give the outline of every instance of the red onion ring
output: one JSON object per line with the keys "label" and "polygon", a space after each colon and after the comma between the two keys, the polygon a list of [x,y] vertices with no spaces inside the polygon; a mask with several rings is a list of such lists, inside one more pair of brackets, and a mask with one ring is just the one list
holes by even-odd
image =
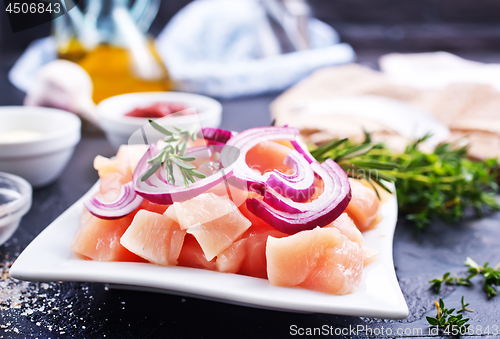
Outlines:
{"label": "red onion ring", "polygon": [[297,128],[283,127],[275,127],[269,126],[249,129],[239,133],[228,140],[221,153],[221,165],[226,168],[230,165],[228,159],[235,159],[234,151],[239,150],[240,156],[231,164],[236,178],[247,183],[248,189],[264,195],[268,187],[273,187],[282,191],[290,198],[295,201],[305,201],[309,199],[313,193],[314,179],[311,168],[304,161],[300,160],[301,156],[296,152],[291,152],[286,160],[289,164],[293,163],[297,171],[296,176],[304,179],[299,181],[291,177],[274,175],[270,180],[261,174],[257,173],[246,164],[246,155],[248,151],[259,143],[265,141],[270,141],[287,140],[294,141],[297,137],[299,132]]}
{"label": "red onion ring", "polygon": [[329,159],[322,164],[314,162],[311,165],[314,171],[324,181],[324,190],[318,198],[308,203],[297,203],[270,190],[266,194],[263,201],[255,198],[247,199],[247,206],[250,211],[258,217],[264,220],[278,230],[288,234],[293,234],[303,230],[309,230],[318,226],[321,227],[326,226],[340,216],[346,208],[351,198],[351,194],[349,182],[346,174],[333,160]]}
{"label": "red onion ring", "polygon": [[[155,156],[159,151],[156,145],[152,144],[137,166],[134,172],[133,177],[134,188],[136,193],[153,203],[165,205],[173,204],[173,202],[180,202],[188,200],[197,196],[207,191],[221,182],[233,176],[233,172],[232,168],[222,169],[214,174],[189,185],[189,187],[173,185],[165,181],[163,175],[161,178],[156,175],[151,176],[147,181],[141,181],[141,175],[149,168],[148,160]],[[200,152],[199,148],[186,152],[186,155],[194,152]]]}
{"label": "red onion ring", "polygon": [[315,175],[306,159],[294,150],[284,159],[284,164],[289,168],[293,170],[293,174],[287,175],[275,170],[270,173],[269,177],[266,181],[267,186],[278,192],[283,196],[287,197],[296,202],[303,202],[309,200],[314,193],[315,185]]}
{"label": "red onion ring", "polygon": [[89,212],[95,216],[102,219],[115,219],[123,217],[134,211],[141,205],[144,200],[141,196],[137,195],[133,188],[132,182],[128,182],[122,186],[120,196],[115,201],[108,203],[103,202],[95,197],[83,202],[84,205]]}

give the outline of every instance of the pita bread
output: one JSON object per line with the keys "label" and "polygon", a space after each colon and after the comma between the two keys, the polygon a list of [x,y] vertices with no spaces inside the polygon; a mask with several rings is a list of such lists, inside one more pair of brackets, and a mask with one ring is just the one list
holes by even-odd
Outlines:
{"label": "pita bread", "polygon": [[307,142],[318,145],[324,144],[332,139],[348,137],[358,142],[364,137],[363,130],[371,132],[375,141],[383,141],[395,151],[402,151],[409,141],[391,129],[374,121],[364,119],[322,115],[311,117],[298,116],[295,112],[300,105],[307,101],[345,96],[378,95],[402,101],[431,113],[440,121],[448,126],[452,132],[451,141],[465,137],[470,143],[468,153],[471,158],[483,160],[492,157],[500,157],[500,92],[490,85],[470,83],[452,83],[441,89],[419,89],[395,83],[382,73],[356,64],[327,68],[318,71],[283,93],[270,105],[270,110],[278,125],[290,125],[301,129],[301,133]]}

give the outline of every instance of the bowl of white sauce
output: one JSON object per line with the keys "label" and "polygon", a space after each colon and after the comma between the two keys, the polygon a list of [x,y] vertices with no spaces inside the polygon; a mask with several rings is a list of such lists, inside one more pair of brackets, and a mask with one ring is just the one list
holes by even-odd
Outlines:
{"label": "bowl of white sauce", "polygon": [[5,106],[0,108],[0,172],[5,172],[20,176],[25,179],[35,188],[45,186],[55,181],[60,175],[69,161],[81,137],[81,121],[76,115],[62,110],[40,107],[16,106]]}

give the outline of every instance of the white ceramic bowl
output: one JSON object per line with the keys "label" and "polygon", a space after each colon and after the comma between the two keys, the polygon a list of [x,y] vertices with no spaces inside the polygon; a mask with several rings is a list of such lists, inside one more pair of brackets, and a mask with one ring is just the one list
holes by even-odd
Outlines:
{"label": "white ceramic bowl", "polygon": [[22,217],[28,212],[31,207],[32,199],[32,189],[29,183],[20,177],[10,174],[0,172],[0,246],[9,239],[18,227]]}
{"label": "white ceramic bowl", "polygon": [[101,127],[105,132],[108,139],[112,146],[118,149],[120,145],[127,144],[131,135],[139,129],[148,123],[147,118],[142,118],[123,116],[127,113],[138,107],[143,107],[160,102],[177,102],[182,103],[189,108],[194,108],[198,114],[163,118],[162,125],[169,126],[174,126],[185,129],[190,128],[195,124],[199,124],[202,127],[217,127],[221,124],[222,107],[219,102],[211,98],[196,94],[176,92],[144,92],[142,93],[133,93],[115,96],[102,101],[98,104],[97,108],[99,123]]}
{"label": "white ceramic bowl", "polygon": [[65,168],[73,153],[74,149],[81,137],[81,120],[73,114],[62,110],[39,107],[17,106],[0,107],[0,133],[18,130],[26,130],[41,133],[39,138],[27,141],[9,142],[0,142],[0,171],[14,174],[23,177],[34,187],[41,187],[49,184],[56,180]]}

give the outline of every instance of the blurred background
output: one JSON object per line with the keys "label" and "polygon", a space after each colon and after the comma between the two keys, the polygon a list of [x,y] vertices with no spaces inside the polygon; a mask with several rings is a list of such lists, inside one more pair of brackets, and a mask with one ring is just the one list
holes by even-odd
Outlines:
{"label": "blurred background", "polygon": [[[311,15],[332,26],[339,33],[340,41],[351,45],[356,53],[356,61],[360,63],[376,69],[378,57],[391,52],[411,52],[448,51],[466,58],[475,59],[484,62],[497,62],[500,58],[500,2],[493,0],[425,0],[421,1],[405,0],[310,0]],[[34,40],[51,35],[51,22],[19,33],[12,33],[5,13],[0,13],[0,88],[4,89],[8,87],[10,91],[0,90],[0,101],[2,105],[17,104],[22,102],[25,93],[13,88],[7,79],[7,72],[26,48]],[[149,31],[155,38],[178,11],[191,2],[187,0],[163,0]]]}
{"label": "blurred background", "polygon": [[[351,44],[358,52],[368,50],[407,51],[426,51],[430,49],[442,49],[456,51],[500,51],[500,2],[493,0],[420,0],[310,0],[312,15],[334,27],[339,33],[343,41]],[[0,51],[3,56],[22,51],[34,39],[50,35],[50,23],[24,32],[12,34],[5,13],[0,13]],[[158,15],[154,21],[150,30],[153,35],[157,35],[164,27],[174,14],[191,1],[185,0],[162,0]]]}
{"label": "blurred background", "polygon": [[[438,49],[474,52],[500,50],[500,2],[493,0],[420,0],[310,0],[312,15],[334,27],[341,36],[342,41],[349,43],[359,52],[369,50],[402,51],[424,51]],[[50,35],[50,23],[24,32],[12,34],[5,13],[0,13],[0,51],[3,57],[12,53],[19,53],[34,39]],[[191,1],[185,0],[162,0],[158,15],[151,26],[150,33],[157,36],[174,14]]]}
{"label": "blurred background", "polygon": [[[487,63],[497,63],[500,59],[500,2],[493,0],[425,0],[421,1],[405,0],[309,0],[310,15],[333,27],[338,34],[340,42],[351,46],[355,54],[338,63],[339,65],[353,60],[372,69],[378,69],[378,57],[393,52],[405,53],[447,51],[464,58]],[[25,94],[16,88],[9,82],[7,74],[19,57],[34,40],[49,36],[52,31],[52,22],[14,34],[10,29],[6,14],[2,12],[0,16],[0,100],[2,105],[21,104]],[[184,0],[162,0],[157,15],[148,31],[150,35],[157,37],[178,12],[192,1]],[[297,74],[297,79],[288,79],[286,84],[276,85],[280,90],[266,89],[268,92],[243,88],[243,95],[231,93],[225,97],[251,96],[264,93],[278,93],[307,74]],[[180,90],[202,93],[217,97],[224,97],[224,93],[218,89],[214,92],[196,87],[192,89],[181,88]],[[311,67],[309,72],[319,68],[320,61],[317,68]],[[79,7],[87,1],[80,1]]]}

